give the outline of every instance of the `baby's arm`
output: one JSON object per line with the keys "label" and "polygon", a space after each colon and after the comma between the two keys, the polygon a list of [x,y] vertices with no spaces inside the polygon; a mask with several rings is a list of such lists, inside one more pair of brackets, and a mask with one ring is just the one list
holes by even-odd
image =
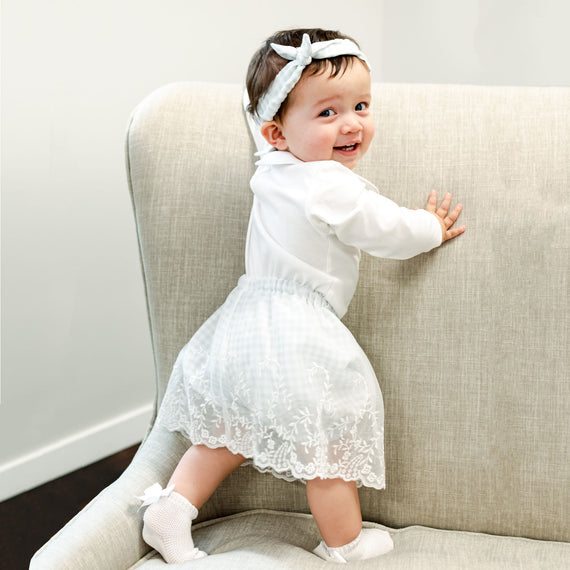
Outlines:
{"label": "baby's arm", "polygon": [[437,191],[431,190],[425,210],[433,214],[438,220],[442,228],[442,243],[451,239],[461,234],[466,230],[465,226],[452,227],[457,220],[462,210],[462,204],[457,204],[453,210],[449,212],[451,201],[451,193],[446,193],[438,209],[437,206]]}
{"label": "baby's arm", "polygon": [[317,231],[326,235],[333,232],[342,244],[355,247],[377,257],[405,260],[431,250],[466,230],[453,226],[461,212],[461,205],[450,211],[451,196],[446,196],[438,209],[437,204],[437,194],[433,191],[424,210],[416,207],[416,211],[401,206],[377,192],[376,188],[333,161],[321,161],[325,165],[317,167],[318,162],[304,163],[310,175],[307,184],[312,186],[306,206],[307,217]]}

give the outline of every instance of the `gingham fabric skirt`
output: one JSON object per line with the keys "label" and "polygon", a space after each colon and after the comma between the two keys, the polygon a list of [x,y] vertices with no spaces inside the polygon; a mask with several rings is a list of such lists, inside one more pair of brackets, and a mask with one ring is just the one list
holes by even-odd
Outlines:
{"label": "gingham fabric skirt", "polygon": [[303,480],[318,478],[337,478],[380,489],[384,487],[383,418],[382,396],[373,369],[361,348],[321,294],[294,281],[271,279],[251,279],[243,276],[222,306],[205,322],[179,354],[156,422],[172,431],[179,431],[194,444],[203,444],[212,448],[226,447],[234,453],[243,455],[257,469],[287,480]]}

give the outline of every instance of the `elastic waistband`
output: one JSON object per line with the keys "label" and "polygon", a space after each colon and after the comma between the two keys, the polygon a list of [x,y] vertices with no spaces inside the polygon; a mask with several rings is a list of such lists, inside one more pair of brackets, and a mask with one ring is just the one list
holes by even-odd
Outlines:
{"label": "elastic waistband", "polygon": [[255,291],[266,291],[276,293],[281,293],[293,295],[307,300],[311,304],[328,309],[334,313],[333,308],[323,295],[308,285],[289,279],[267,277],[259,278],[253,278],[243,274],[239,279],[237,288]]}

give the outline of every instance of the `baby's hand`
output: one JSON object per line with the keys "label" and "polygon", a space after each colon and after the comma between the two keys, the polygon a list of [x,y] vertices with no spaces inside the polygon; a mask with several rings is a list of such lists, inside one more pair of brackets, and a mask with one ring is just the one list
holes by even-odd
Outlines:
{"label": "baby's hand", "polygon": [[458,203],[450,213],[449,211],[451,203],[451,193],[446,193],[438,209],[437,206],[437,192],[433,189],[430,193],[425,210],[436,216],[442,228],[442,242],[449,240],[461,234],[466,230],[465,226],[452,227],[457,220],[462,210],[462,205]]}

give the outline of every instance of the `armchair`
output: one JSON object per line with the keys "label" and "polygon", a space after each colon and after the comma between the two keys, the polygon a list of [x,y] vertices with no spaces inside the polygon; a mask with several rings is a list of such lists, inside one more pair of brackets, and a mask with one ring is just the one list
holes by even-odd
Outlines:
{"label": "armchair", "polygon": [[[450,191],[464,204],[465,235],[434,251],[404,262],[363,257],[358,290],[345,320],[374,365],[385,400],[386,491],[361,490],[362,514],[368,525],[391,530],[396,549],[381,558],[352,564],[355,568],[412,569],[560,569],[570,567],[570,438],[569,295],[570,89],[375,84],[373,88],[376,138],[357,170],[401,205],[422,207],[429,190]],[[251,198],[248,183],[254,169],[254,147],[241,111],[241,85],[178,82],[153,92],[134,111],[127,134],[126,160],[141,257],[157,377],[156,406],[160,405],[176,354],[203,321],[221,304],[243,271],[243,252]],[[193,535],[198,546],[211,556],[179,565],[185,568],[318,569],[328,564],[310,553],[320,540],[300,483],[289,483],[242,466],[228,478],[201,511]],[[31,570],[162,569],[165,562],[142,541],[138,495],[154,481],[166,482],[187,445],[182,437],[152,426],[128,470],[34,555]]]}

